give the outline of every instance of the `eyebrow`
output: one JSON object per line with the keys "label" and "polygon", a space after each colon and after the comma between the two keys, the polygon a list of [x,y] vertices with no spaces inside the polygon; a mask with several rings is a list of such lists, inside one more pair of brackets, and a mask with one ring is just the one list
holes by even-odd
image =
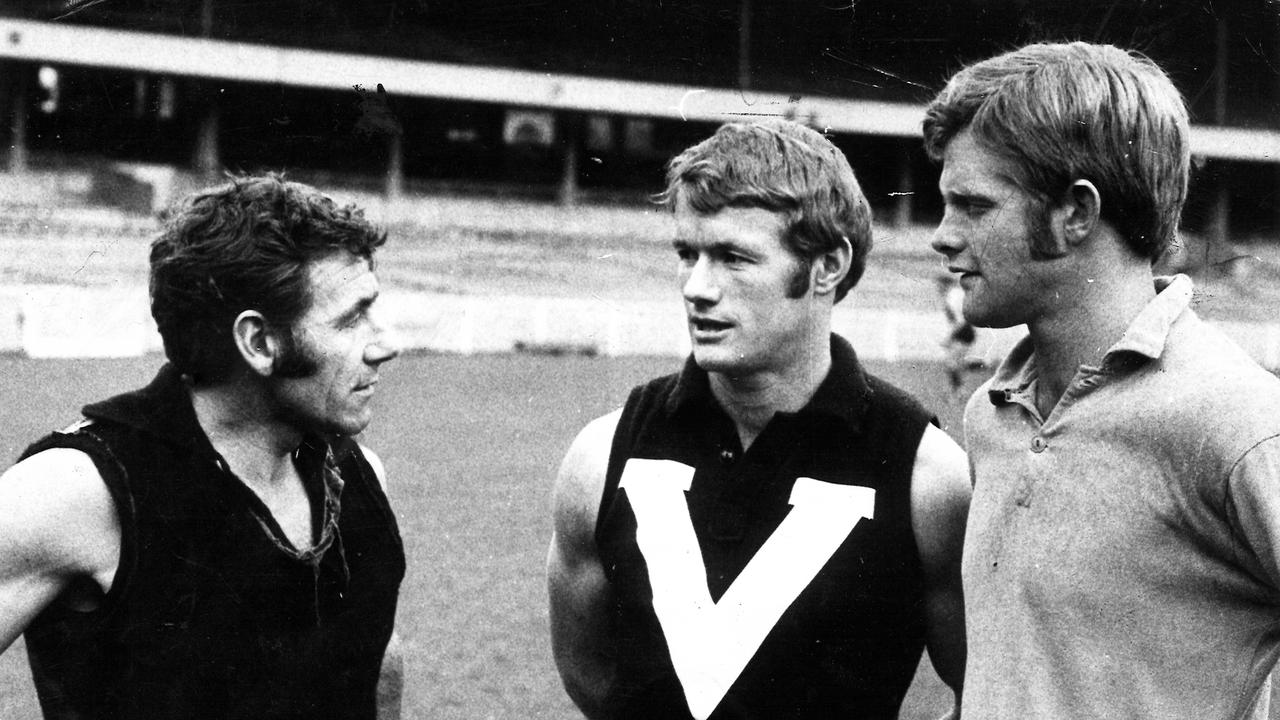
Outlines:
{"label": "eyebrow", "polygon": [[677,238],[672,241],[672,247],[677,250],[688,249],[697,249],[704,252],[720,253],[729,252],[737,254],[753,256],[757,254],[753,250],[733,241],[720,240],[712,242],[703,242],[693,241],[682,238]]}
{"label": "eyebrow", "polygon": [[945,190],[941,192],[944,200],[955,201],[964,201],[987,200],[991,199],[987,194],[968,190]]}
{"label": "eyebrow", "polygon": [[335,325],[341,325],[353,319],[370,308],[380,294],[375,290],[372,294],[362,297],[346,310],[338,315],[333,321]]}

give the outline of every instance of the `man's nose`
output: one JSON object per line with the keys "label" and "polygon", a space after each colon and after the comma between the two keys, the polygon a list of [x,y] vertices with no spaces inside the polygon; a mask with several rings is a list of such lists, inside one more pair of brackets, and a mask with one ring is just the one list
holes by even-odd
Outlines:
{"label": "man's nose", "polygon": [[370,317],[374,332],[374,338],[365,349],[365,361],[371,364],[380,364],[393,359],[401,353],[402,348],[399,339],[394,331],[381,315],[370,309]]}
{"label": "man's nose", "polygon": [[933,250],[949,258],[960,252],[963,246],[962,241],[949,220],[949,213],[947,213],[933,233],[929,244]]}
{"label": "man's nose", "polygon": [[685,300],[691,303],[700,304],[715,304],[720,298],[720,290],[710,258],[703,256],[682,269],[683,280],[682,293]]}

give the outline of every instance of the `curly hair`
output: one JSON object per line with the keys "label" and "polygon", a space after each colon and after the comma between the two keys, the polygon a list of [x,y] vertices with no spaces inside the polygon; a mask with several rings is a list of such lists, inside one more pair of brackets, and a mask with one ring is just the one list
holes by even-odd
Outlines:
{"label": "curly hair", "polygon": [[[657,196],[657,201],[673,208],[677,198],[682,196],[697,213],[711,215],[727,207],[759,208],[786,215],[782,242],[799,258],[807,262],[835,249],[847,238],[853,250],[850,271],[836,288],[836,302],[842,300],[864,273],[866,257],[872,245],[871,208],[845,155],[819,132],[790,120],[724,124],[709,138],[689,148],[671,160],[667,167],[667,188]],[[808,290],[808,274],[802,274],[787,294],[794,297]]]}
{"label": "curly hair", "polygon": [[312,300],[308,277],[309,264],[339,251],[365,258],[372,268],[374,251],[385,243],[387,234],[365,219],[361,210],[352,205],[340,206],[311,186],[285,180],[281,174],[231,177],[229,184],[188,195],[161,215],[162,230],[150,247],[150,289],[151,313],[157,324],[168,360],[198,385],[225,381],[239,360],[231,335],[234,318],[247,309],[260,311],[272,327],[285,330],[291,339],[293,325],[309,309]]}
{"label": "curly hair", "polygon": [[1189,121],[1183,97],[1160,67],[1142,54],[1108,45],[1074,42],[1062,44],[1037,43],[971,65],[958,72],[927,108],[923,128],[925,148],[934,162],[941,162],[949,142],[967,127],[981,146],[1008,159],[1020,176],[1014,179],[1045,201],[1058,201],[1074,181],[1085,178],[1097,187],[1101,200],[1101,215],[1139,256],[1155,259],[1174,239],[1186,196],[1190,164]]}

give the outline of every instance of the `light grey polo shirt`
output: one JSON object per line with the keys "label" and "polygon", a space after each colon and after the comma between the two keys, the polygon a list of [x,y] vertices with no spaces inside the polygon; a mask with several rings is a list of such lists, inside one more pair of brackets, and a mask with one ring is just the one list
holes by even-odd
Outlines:
{"label": "light grey polo shirt", "polygon": [[963,571],[968,636],[968,658],[962,715],[968,720],[992,718],[1266,718],[1268,675],[1280,652],[1280,382],[1190,309],[1191,280],[1178,276],[1157,281],[1158,294],[1096,367],[1082,366],[1047,419],[1035,410],[1036,359],[1028,338],[1022,341],[966,406],[965,433],[975,486],[964,550]]}

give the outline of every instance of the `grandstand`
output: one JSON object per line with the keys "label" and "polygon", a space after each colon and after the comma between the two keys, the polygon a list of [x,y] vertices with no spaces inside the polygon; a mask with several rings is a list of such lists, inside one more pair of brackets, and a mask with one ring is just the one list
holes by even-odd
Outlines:
{"label": "grandstand", "polygon": [[274,0],[267,2],[120,0],[0,1],[0,55],[10,170],[89,168],[95,201],[137,209],[156,206],[187,185],[184,175],[206,176],[225,168],[283,167],[393,194],[408,188],[448,188],[573,200],[636,200],[653,187],[665,159],[724,119],[769,115],[794,116],[830,132],[852,158],[876,207],[895,223],[936,220],[935,175],[916,143],[921,105],[947,74],[964,62],[1037,38],[1087,38],[1141,48],[1169,69],[1188,98],[1196,122],[1195,147],[1200,166],[1187,222],[1191,230],[1246,237],[1267,236],[1277,225],[1276,190],[1280,185],[1280,21],[1270,0],[1140,3],[1089,0],[1066,7],[1023,0],[963,0],[946,4],[866,0],[844,6],[756,0],[566,2],[553,0],[442,2],[419,0]]}
{"label": "grandstand", "polygon": [[[0,271],[9,289],[0,300],[0,348],[33,350],[25,339],[51,305],[22,287],[117,289],[137,301],[143,254],[136,248],[151,230],[150,216],[175,196],[228,171],[279,168],[361,202],[393,227],[403,250],[385,271],[393,290],[454,296],[604,296],[617,307],[666,292],[663,246],[664,228],[646,203],[667,157],[730,118],[789,116],[822,128],[848,153],[878,214],[878,251],[856,302],[885,330],[869,342],[890,357],[934,352],[932,295],[921,291],[936,270],[924,229],[939,218],[935,169],[923,157],[917,136],[922,104],[944,76],[964,62],[1032,39],[1081,37],[1139,47],[1169,68],[1191,105],[1197,169],[1180,246],[1163,267],[1191,271],[1204,281],[1203,312],[1224,321],[1266,322],[1276,301],[1277,195],[1280,184],[1280,19],[1268,0],[1142,4],[1086,1],[1066,10],[1023,0],[966,0],[945,4],[865,0],[842,8],[764,0],[555,2],[278,0],[248,4],[214,0],[46,0],[0,3],[0,96],[8,172],[0,172],[0,235],[13,249]],[[546,263],[553,249],[628,258],[621,268],[597,262],[570,290],[568,262]],[[500,337],[481,347],[452,325],[462,339],[423,339],[430,347],[496,349],[553,338]],[[528,259],[500,277],[487,276],[483,259],[523,242]],[[632,335],[610,325],[569,340],[607,352],[622,351],[612,337]],[[1259,339],[1257,354],[1274,365],[1280,340],[1247,326],[1240,335]],[[634,350],[681,351],[666,335]],[[155,348],[144,331],[127,344],[130,352]],[[511,320],[518,328],[546,328],[536,318]],[[643,318],[664,311],[633,308]]]}

